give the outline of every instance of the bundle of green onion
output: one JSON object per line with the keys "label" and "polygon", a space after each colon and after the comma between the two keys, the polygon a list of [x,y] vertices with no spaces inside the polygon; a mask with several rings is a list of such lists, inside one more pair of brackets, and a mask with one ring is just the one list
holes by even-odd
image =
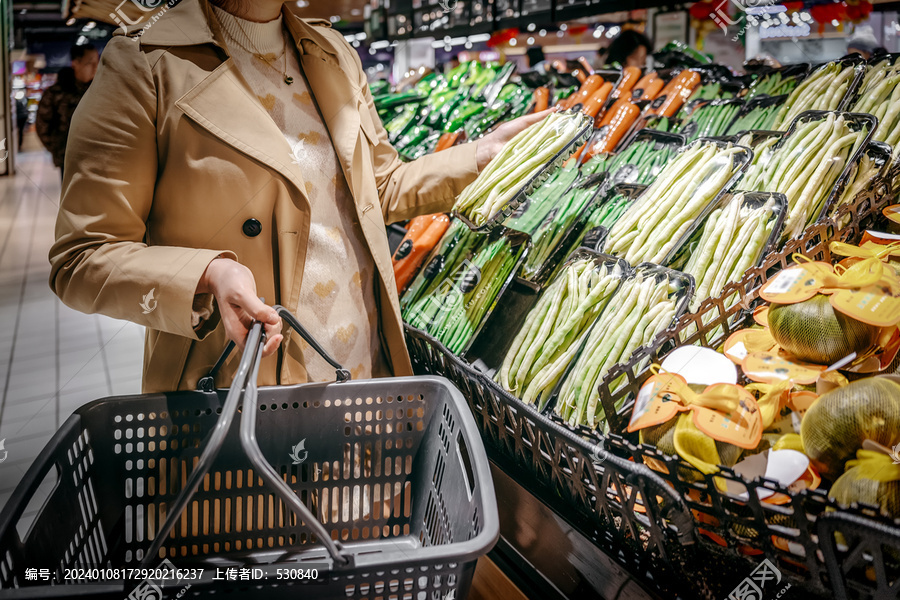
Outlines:
{"label": "bundle of green onion", "polygon": [[530,235],[538,228],[557,204],[563,195],[580,176],[579,170],[575,164],[571,164],[556,171],[534,192],[529,196],[503,224],[505,227],[526,233]]}
{"label": "bundle of green onion", "polygon": [[636,275],[624,281],[610,304],[615,308],[604,312],[589,333],[586,344],[574,366],[563,382],[554,410],[571,425],[585,425],[596,427],[605,424],[605,413],[599,401],[598,385],[612,366],[628,360],[636,349],[647,344],[671,324],[676,315],[676,300],[670,297],[677,289],[668,279],[658,282],[655,274],[639,271]]}
{"label": "bundle of green onion", "polygon": [[507,143],[502,150],[468,186],[459,195],[453,209],[478,226],[482,225],[514,198],[524,185],[546,168],[547,164],[579,135],[590,118],[579,112],[554,112],[542,121],[524,130]]}
{"label": "bundle of green onion", "polygon": [[747,101],[761,95],[775,96],[789,93],[797,86],[799,75],[784,77],[780,71],[776,71],[762,76],[758,78],[749,86],[746,97]]}
{"label": "bundle of green onion", "polygon": [[894,157],[900,152],[897,148],[900,137],[900,57],[892,65],[888,59],[869,67],[861,88],[858,98],[851,108],[850,112],[870,113],[878,119],[878,125],[873,136],[873,140],[885,142],[895,147]]}
{"label": "bundle of green onion", "polygon": [[693,312],[707,297],[718,296],[727,283],[740,280],[746,271],[756,263],[772,231],[775,221],[772,217],[775,201],[771,199],[761,206],[753,208],[746,204],[744,193],[736,193],[724,207],[714,210],[705,221],[698,238],[689,243],[682,255],[672,266],[694,277],[696,284],[696,292],[690,307]]}
{"label": "bundle of green onion", "polygon": [[851,64],[845,66],[839,61],[834,61],[822,66],[813,73],[791,92],[788,98],[776,117],[773,128],[779,130],[787,130],[792,122],[800,113],[810,110],[824,110],[828,111],[837,109],[856,73],[855,66]]}
{"label": "bundle of green onion", "polygon": [[711,102],[695,109],[682,123],[678,132],[684,135],[688,142],[703,137],[712,137],[724,134],[728,125],[734,118],[740,109],[740,102]]}
{"label": "bundle of green onion", "polygon": [[629,208],[610,230],[604,251],[622,257],[632,265],[646,261],[662,264],[685,234],[692,228],[709,204],[724,188],[737,170],[741,168],[741,155],[745,150],[728,144],[724,149],[713,143],[699,143],[689,147],[666,166],[655,181]]}
{"label": "bundle of green onion", "polygon": [[524,278],[531,279],[536,275],[557,249],[572,226],[583,214],[586,208],[597,193],[597,188],[603,184],[603,179],[592,179],[570,189],[546,215],[532,237],[532,247],[525,259],[521,271]]}
{"label": "bundle of green onion", "polygon": [[507,391],[519,395],[524,403],[533,404],[539,401],[542,408],[562,375],[573,359],[590,327],[606,306],[620,282],[623,274],[618,265],[596,264],[593,260],[579,259],[565,266],[545,291],[529,314],[507,353],[494,379]]}
{"label": "bundle of green onion", "polygon": [[854,132],[841,114],[829,113],[823,118],[801,123],[790,136],[784,139],[780,147],[772,146],[763,150],[755,149],[760,155],[759,161],[750,167],[740,185],[743,190],[779,192],[786,194],[789,206],[783,237],[786,240],[797,236],[818,216],[831,193],[848,160],[864,141],[867,134],[866,129]]}
{"label": "bundle of green onion", "polygon": [[403,319],[412,326],[424,330],[457,354],[464,350],[488,312],[502,287],[511,276],[516,263],[525,246],[521,244],[514,248],[509,238],[503,236],[491,242],[488,236],[472,232],[455,220],[426,265],[420,272],[404,296],[401,306]]}
{"label": "bundle of green onion", "polygon": [[611,180],[616,183],[626,183],[649,184],[655,180],[659,173],[672,157],[678,148],[677,144],[661,142],[648,137],[641,137],[641,133],[627,147],[615,155],[603,154],[593,157],[584,164],[583,170],[596,162],[600,164],[594,168],[594,172],[605,171],[609,172]]}
{"label": "bundle of green onion", "polygon": [[766,130],[771,128],[780,109],[780,104],[773,104],[765,105],[761,104],[751,109],[748,112],[737,119],[726,131],[726,135],[732,135],[742,131],[753,130]]}

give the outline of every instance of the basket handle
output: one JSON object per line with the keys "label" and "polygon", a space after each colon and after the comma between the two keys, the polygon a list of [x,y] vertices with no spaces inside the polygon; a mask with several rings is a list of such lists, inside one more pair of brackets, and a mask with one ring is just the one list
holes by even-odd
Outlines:
{"label": "basket handle", "polygon": [[255,373],[259,366],[253,364],[261,355],[260,350],[264,337],[262,324],[255,321],[248,332],[245,348],[231,387],[228,392],[221,414],[198,461],[187,482],[169,508],[166,520],[156,535],[154,540],[141,562],[142,569],[152,567],[151,561],[155,560],[161,547],[201,482],[208,472],[220,451],[237,412],[242,390],[247,384],[251,371]]}
{"label": "basket handle", "polygon": [[[327,362],[335,369],[335,380],[339,383],[351,380],[351,374],[319,344],[317,340],[304,328],[293,314],[281,305],[275,305],[274,308],[281,318],[293,329]],[[197,384],[197,391],[212,392],[216,389],[215,382],[215,377],[235,347],[234,341],[229,341],[225,349],[207,375],[201,378]]]}
{"label": "basket handle", "polygon": [[164,542],[220,452],[242,400],[240,432],[241,444],[252,465],[277,494],[298,516],[304,526],[317,536],[325,546],[335,565],[353,566],[353,556],[344,553],[342,545],[332,540],[328,532],[311,511],[299,500],[294,492],[280,477],[262,454],[256,439],[256,418],[258,398],[257,380],[265,339],[262,324],[255,320],[249,331],[243,354],[220,416],[200,457],[187,482],[169,508],[167,518],[141,562],[141,568],[150,568]]}
{"label": "basket handle", "polygon": [[240,436],[242,447],[259,475],[270,485],[290,509],[294,511],[304,526],[317,536],[323,544],[336,565],[353,566],[353,554],[344,553],[343,547],[339,541],[332,540],[329,533],[307,506],[300,501],[296,494],[279,475],[263,455],[256,438],[256,424],[258,396],[257,381],[259,367],[261,360],[262,344],[256,350],[258,356],[254,365],[254,369],[245,389],[240,428]]}

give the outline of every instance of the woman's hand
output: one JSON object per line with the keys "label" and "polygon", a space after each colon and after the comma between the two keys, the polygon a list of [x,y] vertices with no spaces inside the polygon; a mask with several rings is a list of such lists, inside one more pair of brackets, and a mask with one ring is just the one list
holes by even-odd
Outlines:
{"label": "woman's hand", "polygon": [[485,136],[477,142],[476,159],[479,172],[484,169],[493,157],[497,155],[506,143],[526,128],[538,122],[556,109],[549,108],[543,111],[529,115],[523,116],[500,125],[496,130]]}
{"label": "woman's hand", "polygon": [[258,298],[254,276],[248,268],[233,260],[226,258],[216,258],[210,262],[198,284],[197,293],[211,293],[215,296],[227,337],[236,343],[239,348],[243,348],[253,320],[261,321],[264,325],[267,338],[263,353],[263,357],[274,353],[283,340],[281,320],[274,308],[267,305]]}

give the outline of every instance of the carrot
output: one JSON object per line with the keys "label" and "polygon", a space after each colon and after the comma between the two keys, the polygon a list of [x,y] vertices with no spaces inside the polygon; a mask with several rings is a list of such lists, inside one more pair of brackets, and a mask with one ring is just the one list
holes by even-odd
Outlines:
{"label": "carrot", "polygon": [[592,148],[591,153],[588,158],[597,153],[612,152],[635,121],[640,113],[640,109],[633,103],[626,101],[614,114],[609,124],[609,128],[603,140]]}
{"label": "carrot", "polygon": [[438,152],[451,147],[455,144],[458,139],[460,135],[461,131],[454,132],[448,132],[443,134],[439,139],[435,147],[434,152]]}
{"label": "carrot", "polygon": [[623,69],[622,75],[615,90],[612,95],[613,98],[617,98],[623,94],[628,95],[641,77],[641,69],[637,67],[632,67],[628,66]]}
{"label": "carrot", "polygon": [[579,103],[583,103],[596,91],[603,85],[604,81],[601,76],[595,74],[588,77],[583,81],[579,89],[573,94],[568,97],[562,107],[564,109],[568,109]]}
{"label": "carrot", "polygon": [[615,114],[622,109],[623,105],[630,103],[629,99],[625,98],[619,98],[609,109],[597,125],[598,128],[610,124]]}
{"label": "carrot", "polygon": [[583,110],[593,96],[595,94],[606,88],[604,95],[604,101],[613,87],[611,83],[601,81],[601,85],[594,89],[589,88],[584,91],[579,91],[574,94],[574,101],[570,101],[567,108],[572,109],[581,104]]}
{"label": "carrot", "polygon": [[648,115],[656,115],[670,117],[674,115],[694,89],[700,82],[700,76],[696,72],[685,69],[673,78],[663,89],[657,97],[657,100],[662,99],[659,105],[648,110]]}
{"label": "carrot", "polygon": [[651,72],[646,74],[636,83],[632,89],[632,100],[652,100],[663,86],[663,82],[658,76],[656,72]]}
{"label": "carrot", "polygon": [[644,90],[639,100],[652,100],[656,98],[662,89],[664,84],[662,79],[657,78],[650,82],[650,83]]}
{"label": "carrot", "polygon": [[439,241],[449,227],[450,220],[447,215],[439,213],[417,217],[410,221],[407,232],[396,251],[392,259],[398,294],[402,292],[413,279],[430,251]]}
{"label": "carrot", "polygon": [[585,72],[580,69],[575,69],[572,74],[579,82],[583,84],[586,80],[588,76]]}
{"label": "carrot", "polygon": [[548,108],[550,96],[549,88],[541,86],[535,89],[533,96],[534,106],[535,104],[534,112],[540,112]]}
{"label": "carrot", "polygon": [[591,117],[596,117],[609,96],[613,88],[613,84],[610,82],[605,82],[598,90],[594,92],[588,100],[583,104],[582,111],[585,114]]}

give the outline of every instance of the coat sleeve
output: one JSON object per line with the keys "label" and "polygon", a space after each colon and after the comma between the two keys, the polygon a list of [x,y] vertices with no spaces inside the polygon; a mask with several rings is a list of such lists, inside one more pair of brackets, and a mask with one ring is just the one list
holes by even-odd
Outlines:
{"label": "coat sleeve", "polygon": [[364,71],[356,51],[338,34],[340,40],[355,59],[358,70],[359,81],[371,119],[375,126],[377,143],[373,149],[374,170],[377,187],[385,222],[390,223],[412,218],[418,215],[449,211],[458,195],[477,175],[476,150],[477,142],[467,143],[444,150],[439,153],[427,155],[407,163],[401,161],[397,152],[389,142],[388,135],[375,108]]}
{"label": "coat sleeve", "polygon": [[123,36],[114,37],[104,52],[96,78],[75,111],[68,139],[62,197],[55,230],[56,240],[50,251],[50,286],[66,305],[85,313],[98,313],[138,323],[152,329],[196,339],[204,338],[219,322],[210,296],[194,294],[200,278],[211,260],[222,255],[235,258],[234,254],[211,250],[165,246],[148,246],[145,242],[147,217],[152,209],[158,164],[156,130],[157,92],[150,66],[140,44]]}

